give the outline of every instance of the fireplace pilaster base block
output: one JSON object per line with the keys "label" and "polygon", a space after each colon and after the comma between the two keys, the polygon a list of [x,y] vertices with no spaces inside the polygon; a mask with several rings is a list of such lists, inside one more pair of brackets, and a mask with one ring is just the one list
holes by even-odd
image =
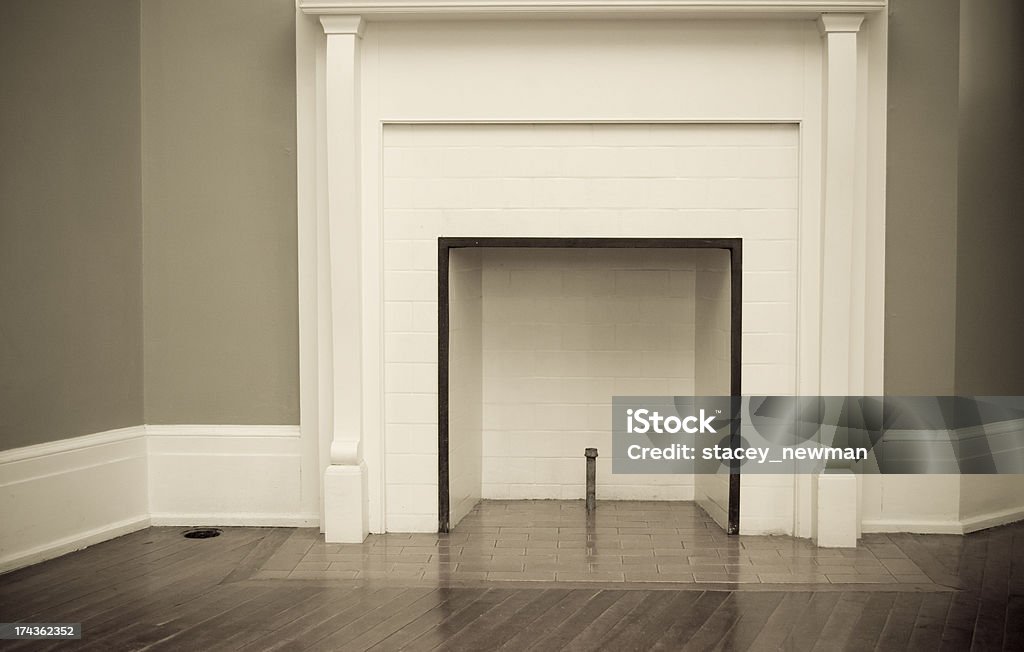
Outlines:
{"label": "fireplace pilaster base block", "polygon": [[365,461],[352,465],[343,465],[333,464],[327,467],[324,476],[324,514],[323,527],[326,543],[362,543],[369,533],[367,471]]}
{"label": "fireplace pilaster base block", "polygon": [[859,489],[856,475],[850,469],[828,469],[817,476],[817,525],[816,542],[819,547],[836,548],[856,548],[858,535],[858,502]]}

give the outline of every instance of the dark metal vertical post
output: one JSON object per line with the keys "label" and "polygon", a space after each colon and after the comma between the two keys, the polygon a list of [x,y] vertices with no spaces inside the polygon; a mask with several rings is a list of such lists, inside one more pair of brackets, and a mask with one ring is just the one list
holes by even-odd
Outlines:
{"label": "dark metal vertical post", "polygon": [[450,329],[449,310],[449,267],[450,249],[447,239],[438,238],[438,423],[438,532],[447,534],[450,530],[449,444],[449,334]]}
{"label": "dark metal vertical post", "polygon": [[586,510],[590,512],[594,511],[596,504],[596,460],[599,451],[595,448],[585,448],[586,466]]}
{"label": "dark metal vertical post", "polygon": [[[741,373],[742,367],[742,307],[742,280],[743,276],[742,253],[742,239],[738,239],[731,248],[731,264],[730,275],[731,279],[730,300],[732,308],[731,323],[731,375],[730,390],[731,398],[730,447],[735,450],[743,446],[740,434],[740,415],[742,391]],[[727,526],[727,535],[738,535],[740,530],[740,498],[741,480],[739,460],[735,459],[730,463]]]}

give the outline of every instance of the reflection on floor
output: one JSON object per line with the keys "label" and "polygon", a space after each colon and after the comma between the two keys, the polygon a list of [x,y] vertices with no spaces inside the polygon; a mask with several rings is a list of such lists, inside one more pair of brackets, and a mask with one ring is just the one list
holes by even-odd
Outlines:
{"label": "reflection on floor", "polygon": [[[675,504],[603,504],[590,529],[578,503],[485,503],[451,535],[385,535],[358,546],[326,545],[315,529],[226,528],[219,538],[182,539],[183,528],[149,528],[51,561],[0,576],[0,622],[82,622],[82,641],[3,641],[3,649],[188,650],[320,649],[325,650],[525,650],[693,650],[864,649],[903,650],[1024,650],[1024,522],[963,536],[898,534],[867,536],[857,551],[816,551],[808,543],[780,537],[728,538],[691,506]],[[929,584],[903,583],[905,575],[928,577]],[[637,583],[636,579],[663,575],[674,580]]]}
{"label": "reflection on floor", "polygon": [[449,534],[396,534],[372,535],[362,544],[327,544],[316,531],[299,530],[254,574],[254,579],[386,580],[406,583],[537,582],[567,582],[697,584],[822,584],[909,585],[900,590],[949,590],[940,581],[948,578],[932,578],[884,535],[867,535],[856,550],[818,549],[810,541],[781,536],[728,537],[702,510],[691,503],[622,501],[600,503],[593,517],[588,517],[581,501],[483,501]]}

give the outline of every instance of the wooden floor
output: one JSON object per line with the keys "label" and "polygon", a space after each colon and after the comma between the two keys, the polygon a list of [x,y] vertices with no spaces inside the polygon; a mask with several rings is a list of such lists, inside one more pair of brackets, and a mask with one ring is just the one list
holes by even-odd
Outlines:
{"label": "wooden floor", "polygon": [[889,540],[930,575],[962,588],[942,591],[894,590],[897,585],[796,587],[724,585],[712,590],[705,587],[570,585],[533,588],[527,583],[481,583],[475,586],[380,581],[352,582],[253,579],[262,565],[295,533],[289,529],[229,528],[218,539],[183,540],[180,528],[151,528],[55,560],[0,576],[0,622],[82,622],[82,641],[36,642],[0,641],[0,649],[191,650],[431,650],[650,650],[874,650],[1024,650],[1024,525],[1012,525],[962,537],[938,535],[889,535]]}

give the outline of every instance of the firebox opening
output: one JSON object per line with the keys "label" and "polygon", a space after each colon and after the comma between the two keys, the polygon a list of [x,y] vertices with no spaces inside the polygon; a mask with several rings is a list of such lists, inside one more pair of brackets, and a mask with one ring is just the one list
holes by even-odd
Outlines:
{"label": "firebox opening", "polygon": [[[439,507],[441,532],[454,527],[482,499],[534,499],[583,500],[585,493],[583,451],[590,446],[610,451],[610,408],[613,395],[722,395],[739,392],[739,300],[740,239],[715,240],[440,238],[439,270]],[[597,458],[597,500],[695,500],[728,531],[738,530],[738,476],[612,475],[610,455]]]}

